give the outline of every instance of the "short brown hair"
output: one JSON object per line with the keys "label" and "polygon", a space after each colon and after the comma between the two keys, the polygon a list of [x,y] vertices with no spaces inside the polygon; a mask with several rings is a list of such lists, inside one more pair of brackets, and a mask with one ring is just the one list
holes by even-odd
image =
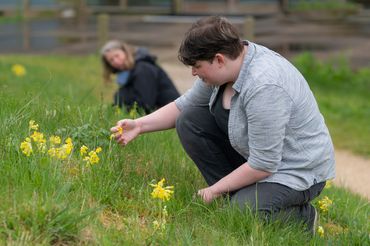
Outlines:
{"label": "short brown hair", "polygon": [[230,23],[225,17],[215,16],[203,18],[194,23],[191,28],[187,31],[178,51],[178,58],[183,64],[193,66],[198,61],[212,61],[216,53],[221,53],[234,60],[243,52],[243,45],[238,33],[237,28]]}

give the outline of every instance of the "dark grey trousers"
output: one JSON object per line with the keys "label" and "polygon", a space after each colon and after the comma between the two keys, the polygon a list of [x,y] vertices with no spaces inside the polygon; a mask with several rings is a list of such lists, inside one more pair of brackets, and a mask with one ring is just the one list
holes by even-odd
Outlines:
{"label": "dark grey trousers", "polygon": [[[238,167],[247,161],[242,156],[233,149],[227,136],[221,131],[209,109],[208,107],[194,107],[183,110],[177,120],[176,127],[180,140],[186,152],[195,163],[208,184],[212,185]],[[281,184],[264,182],[266,183],[256,183],[245,187],[230,194],[231,200],[243,209],[247,207],[267,219],[274,219],[278,217],[284,220],[289,218],[293,218],[300,222],[307,224],[309,228],[313,225],[315,213],[310,201],[320,194],[325,185],[325,182],[316,184],[304,191],[298,191]]]}

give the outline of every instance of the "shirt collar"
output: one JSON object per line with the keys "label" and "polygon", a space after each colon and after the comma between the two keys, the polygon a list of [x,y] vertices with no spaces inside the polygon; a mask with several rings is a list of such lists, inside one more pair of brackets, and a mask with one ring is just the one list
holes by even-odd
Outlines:
{"label": "shirt collar", "polygon": [[244,82],[245,82],[245,76],[247,75],[248,71],[249,64],[250,64],[255,54],[256,50],[255,44],[252,42],[245,40],[243,41],[244,45],[247,45],[247,51],[244,58],[242,66],[239,73],[238,77],[233,86],[233,89],[239,93],[240,93],[242,87]]}

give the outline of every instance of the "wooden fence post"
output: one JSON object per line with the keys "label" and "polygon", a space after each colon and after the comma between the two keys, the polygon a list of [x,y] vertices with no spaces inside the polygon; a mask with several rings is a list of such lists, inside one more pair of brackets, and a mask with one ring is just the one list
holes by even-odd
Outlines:
{"label": "wooden fence post", "polygon": [[30,17],[30,0],[22,0],[22,13],[24,18],[26,18]]}
{"label": "wooden fence post", "polygon": [[171,0],[171,13],[174,14],[179,14],[182,10],[183,1],[181,0]]}
{"label": "wooden fence post", "polygon": [[244,38],[250,41],[254,41],[255,37],[255,21],[253,16],[249,16],[245,18],[244,23]]}
{"label": "wooden fence post", "polygon": [[98,24],[97,28],[98,40],[98,44],[99,48],[108,40],[109,36],[109,15],[107,14],[99,14],[98,17]]}

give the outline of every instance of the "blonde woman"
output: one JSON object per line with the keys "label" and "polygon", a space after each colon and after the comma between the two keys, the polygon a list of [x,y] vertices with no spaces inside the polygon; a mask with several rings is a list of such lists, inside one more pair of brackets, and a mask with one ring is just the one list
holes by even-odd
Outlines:
{"label": "blonde woman", "polygon": [[156,57],[150,54],[146,48],[141,47],[135,48],[123,42],[116,40],[110,40],[101,48],[101,54],[103,69],[103,80],[108,83],[112,81],[112,75],[116,75],[116,82],[120,86],[114,96],[114,104],[120,107],[124,107],[129,111],[135,103],[147,113],[148,113],[173,101],[180,96],[176,88],[171,80],[164,70],[156,63]]}

